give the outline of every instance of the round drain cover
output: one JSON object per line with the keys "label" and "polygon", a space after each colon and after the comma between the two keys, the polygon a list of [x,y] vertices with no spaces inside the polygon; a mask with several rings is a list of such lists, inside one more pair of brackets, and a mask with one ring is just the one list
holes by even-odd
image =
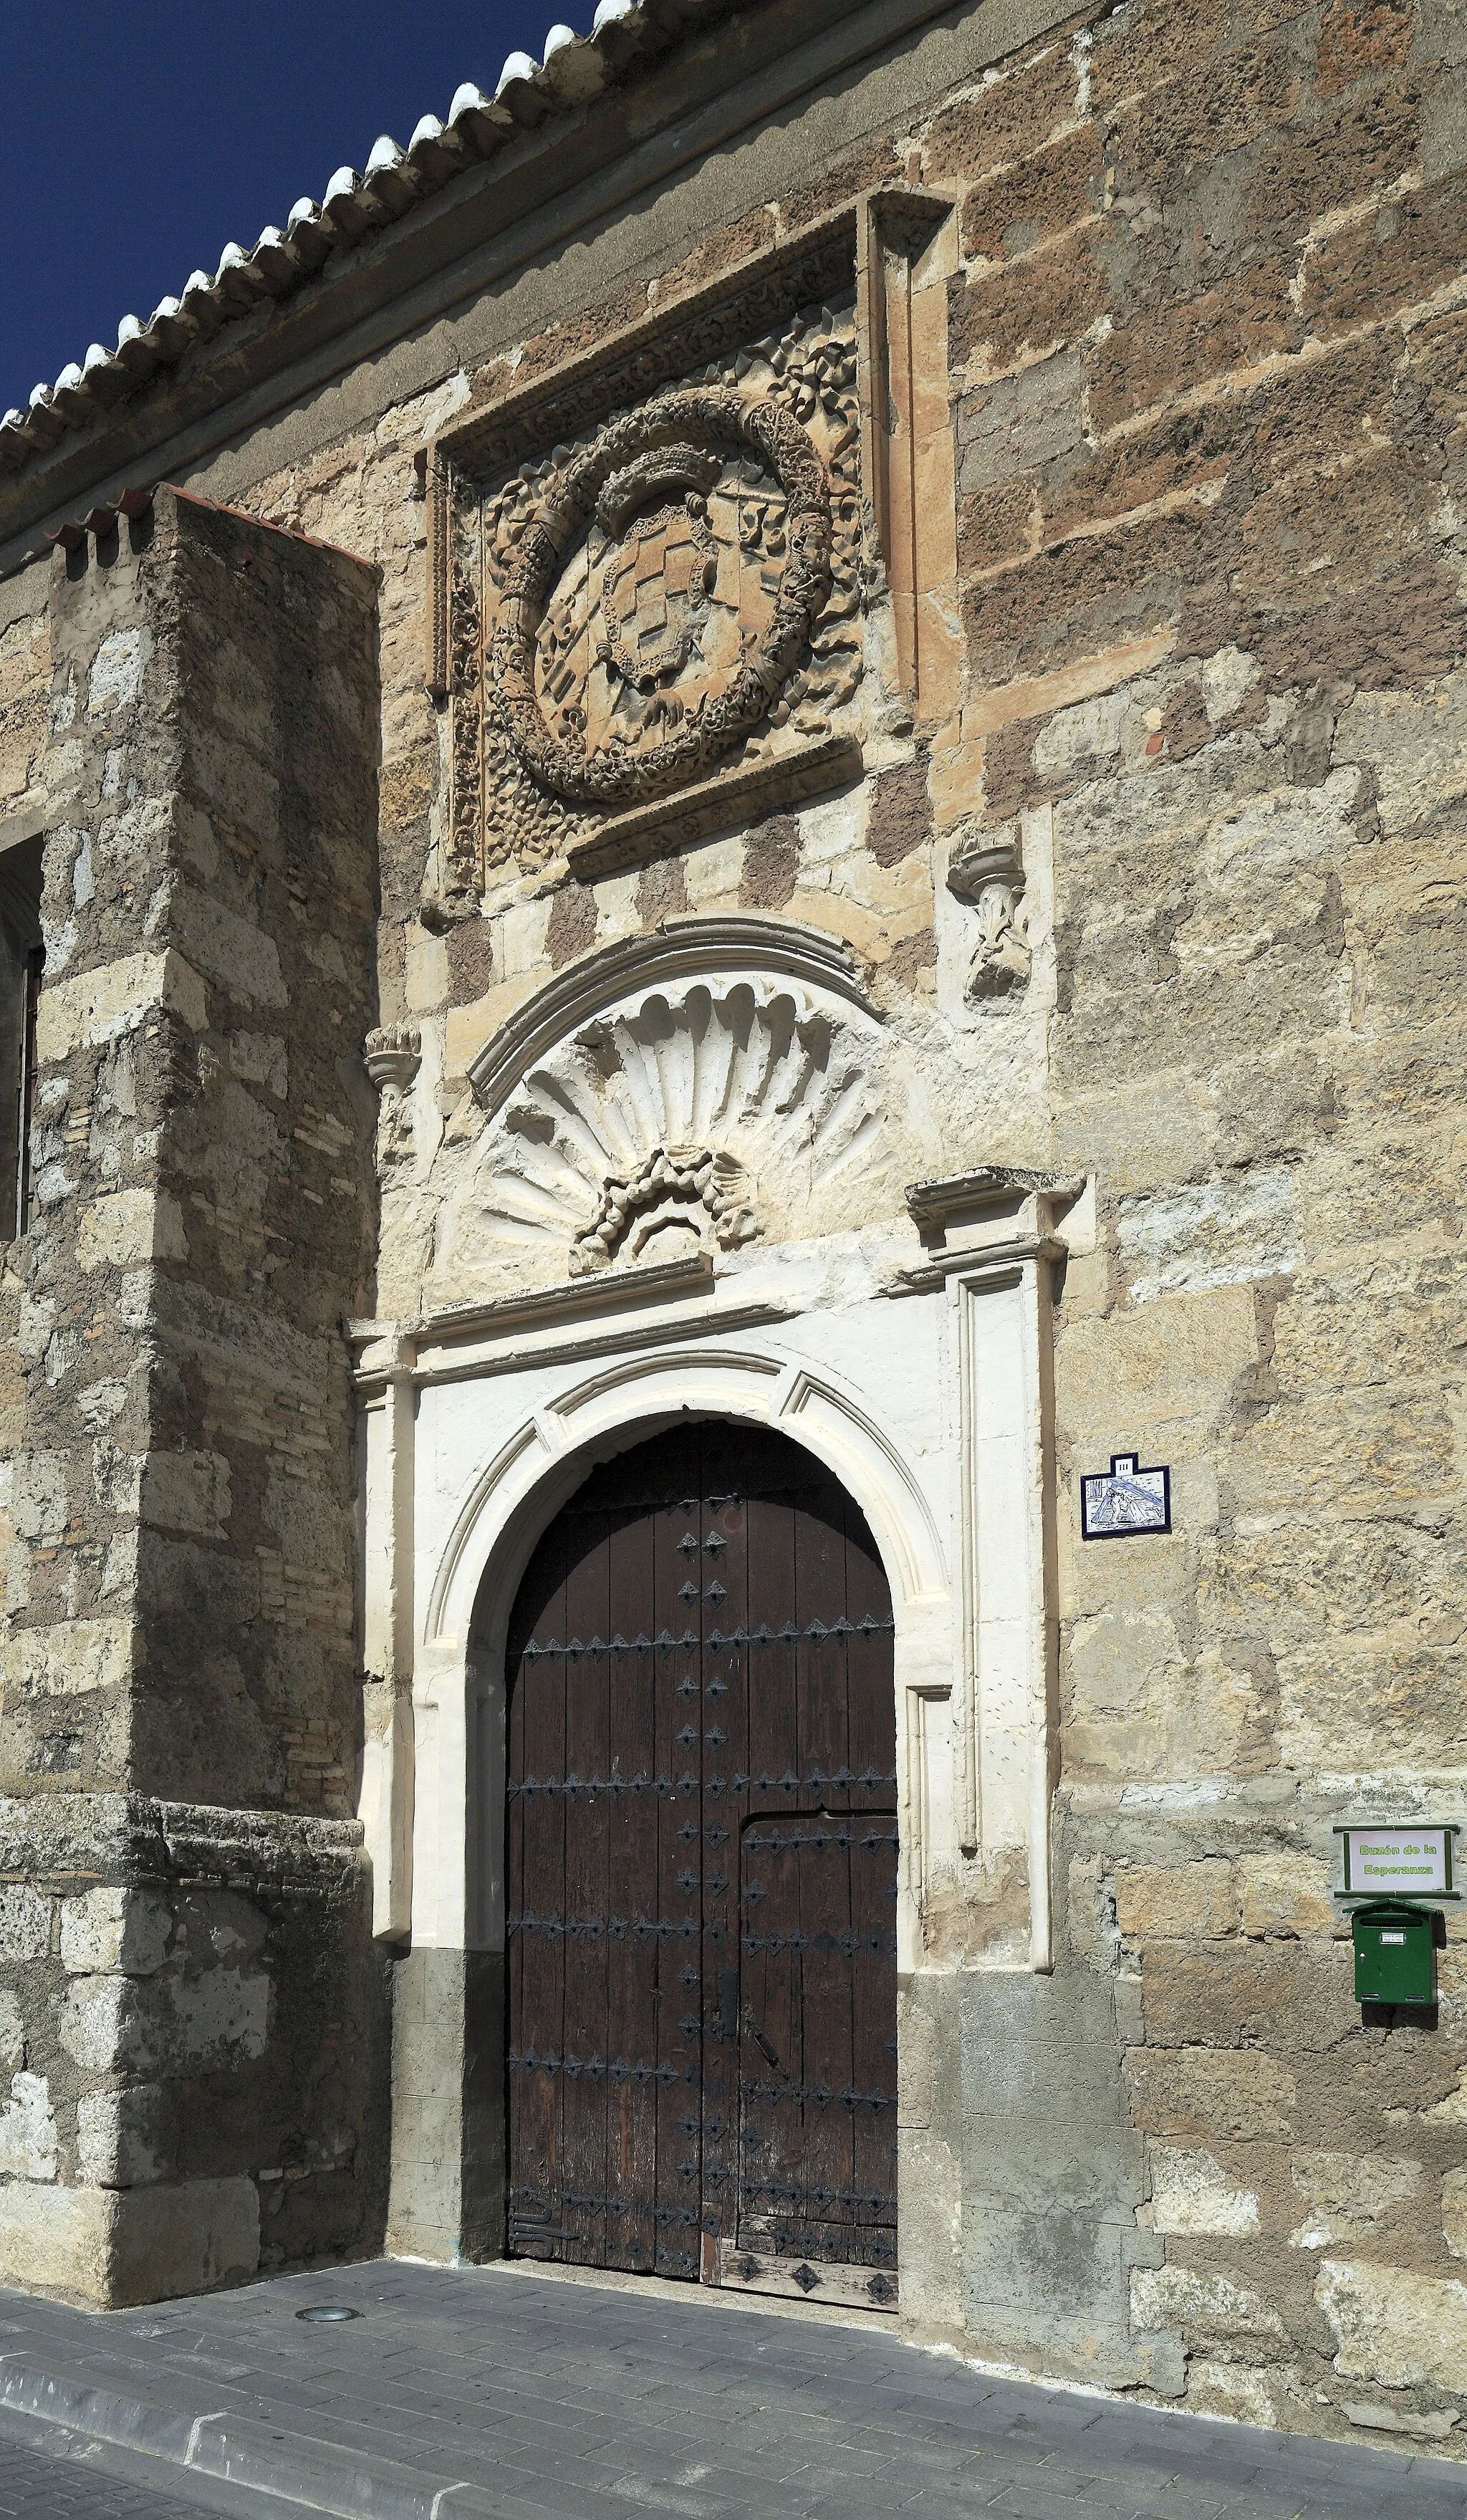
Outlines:
{"label": "round drain cover", "polygon": [[356,2318],[362,2314],[354,2308],[342,2305],[313,2305],[300,2310],[295,2315],[298,2320],[315,2323],[336,2323]]}

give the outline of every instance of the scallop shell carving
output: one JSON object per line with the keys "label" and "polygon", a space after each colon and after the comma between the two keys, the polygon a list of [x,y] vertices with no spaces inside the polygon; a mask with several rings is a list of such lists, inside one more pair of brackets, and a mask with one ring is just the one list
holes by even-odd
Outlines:
{"label": "scallop shell carving", "polygon": [[599,1224],[608,1186],[633,1181],[659,1149],[700,1149],[736,1177],[755,1231],[766,1239],[818,1231],[838,1212],[856,1210],[881,1125],[874,1082],[875,1029],[797,983],[740,977],[734,980],[699,979],[638,997],[584,1024],[530,1069],[481,1144],[472,1192],[455,1237],[459,1260],[493,1265],[518,1255],[569,1268],[573,1251]]}

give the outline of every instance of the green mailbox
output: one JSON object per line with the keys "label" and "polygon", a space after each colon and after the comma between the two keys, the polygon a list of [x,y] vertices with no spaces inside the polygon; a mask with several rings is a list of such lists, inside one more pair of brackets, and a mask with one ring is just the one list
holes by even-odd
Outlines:
{"label": "green mailbox", "polygon": [[1356,2002],[1425,2006],[1437,2002],[1433,1912],[1395,1902],[1374,1902],[1356,1911],[1352,1919],[1355,1961],[1355,1994]]}

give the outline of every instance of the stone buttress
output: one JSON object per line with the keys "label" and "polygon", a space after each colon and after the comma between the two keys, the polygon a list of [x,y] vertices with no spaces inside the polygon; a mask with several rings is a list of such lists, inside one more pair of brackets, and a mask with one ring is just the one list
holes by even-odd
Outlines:
{"label": "stone buttress", "polygon": [[357,1747],[353,1462],[341,1314],[361,1300],[374,1250],[370,1095],[352,1056],[372,1015],[378,724],[375,571],[333,551],[165,491],[147,518],[54,564],[44,991],[37,1037],[33,1230],[13,1249],[3,1296],[18,1348],[0,1788],[0,2038],[12,2097],[0,2120],[0,2276],[108,2304],[179,2292],[372,2235],[381,2210],[367,2165],[380,1998],[354,1799]]}

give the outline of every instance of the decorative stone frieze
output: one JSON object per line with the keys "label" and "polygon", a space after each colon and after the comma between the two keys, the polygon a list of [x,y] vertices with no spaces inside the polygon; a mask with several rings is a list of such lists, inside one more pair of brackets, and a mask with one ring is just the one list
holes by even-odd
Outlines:
{"label": "decorative stone frieze", "polygon": [[681,1253],[729,1254],[754,1240],[860,1227],[877,1195],[896,1203],[917,1082],[891,1054],[884,1025],[839,945],[793,922],[738,915],[676,921],[650,936],[621,940],[550,979],[467,1063],[481,1120],[470,1104],[447,1132],[428,1185],[437,1219],[429,1294],[435,1303]]}
{"label": "decorative stone frieze", "polygon": [[851,952],[837,937],[788,919],[729,912],[668,919],[650,933],[620,938],[573,963],[548,980],[515,1011],[468,1061],[468,1078],[477,1102],[491,1117],[499,1112],[521,1079],[580,1023],[606,1015],[625,998],[709,976],[782,979],[874,1025],[878,1019]]}
{"label": "decorative stone frieze", "polygon": [[663,1200],[697,1201],[723,1249],[750,1238],[753,1185],[782,1217],[858,1172],[882,1128],[869,1042],[827,1003],[787,984],[712,974],[630,1000],[584,1023],[529,1071],[486,1140],[478,1179],[480,1229],[511,1247],[554,1243],[573,1249],[576,1272],[604,1265],[625,1245],[640,1256],[648,1238],[647,1210]]}

